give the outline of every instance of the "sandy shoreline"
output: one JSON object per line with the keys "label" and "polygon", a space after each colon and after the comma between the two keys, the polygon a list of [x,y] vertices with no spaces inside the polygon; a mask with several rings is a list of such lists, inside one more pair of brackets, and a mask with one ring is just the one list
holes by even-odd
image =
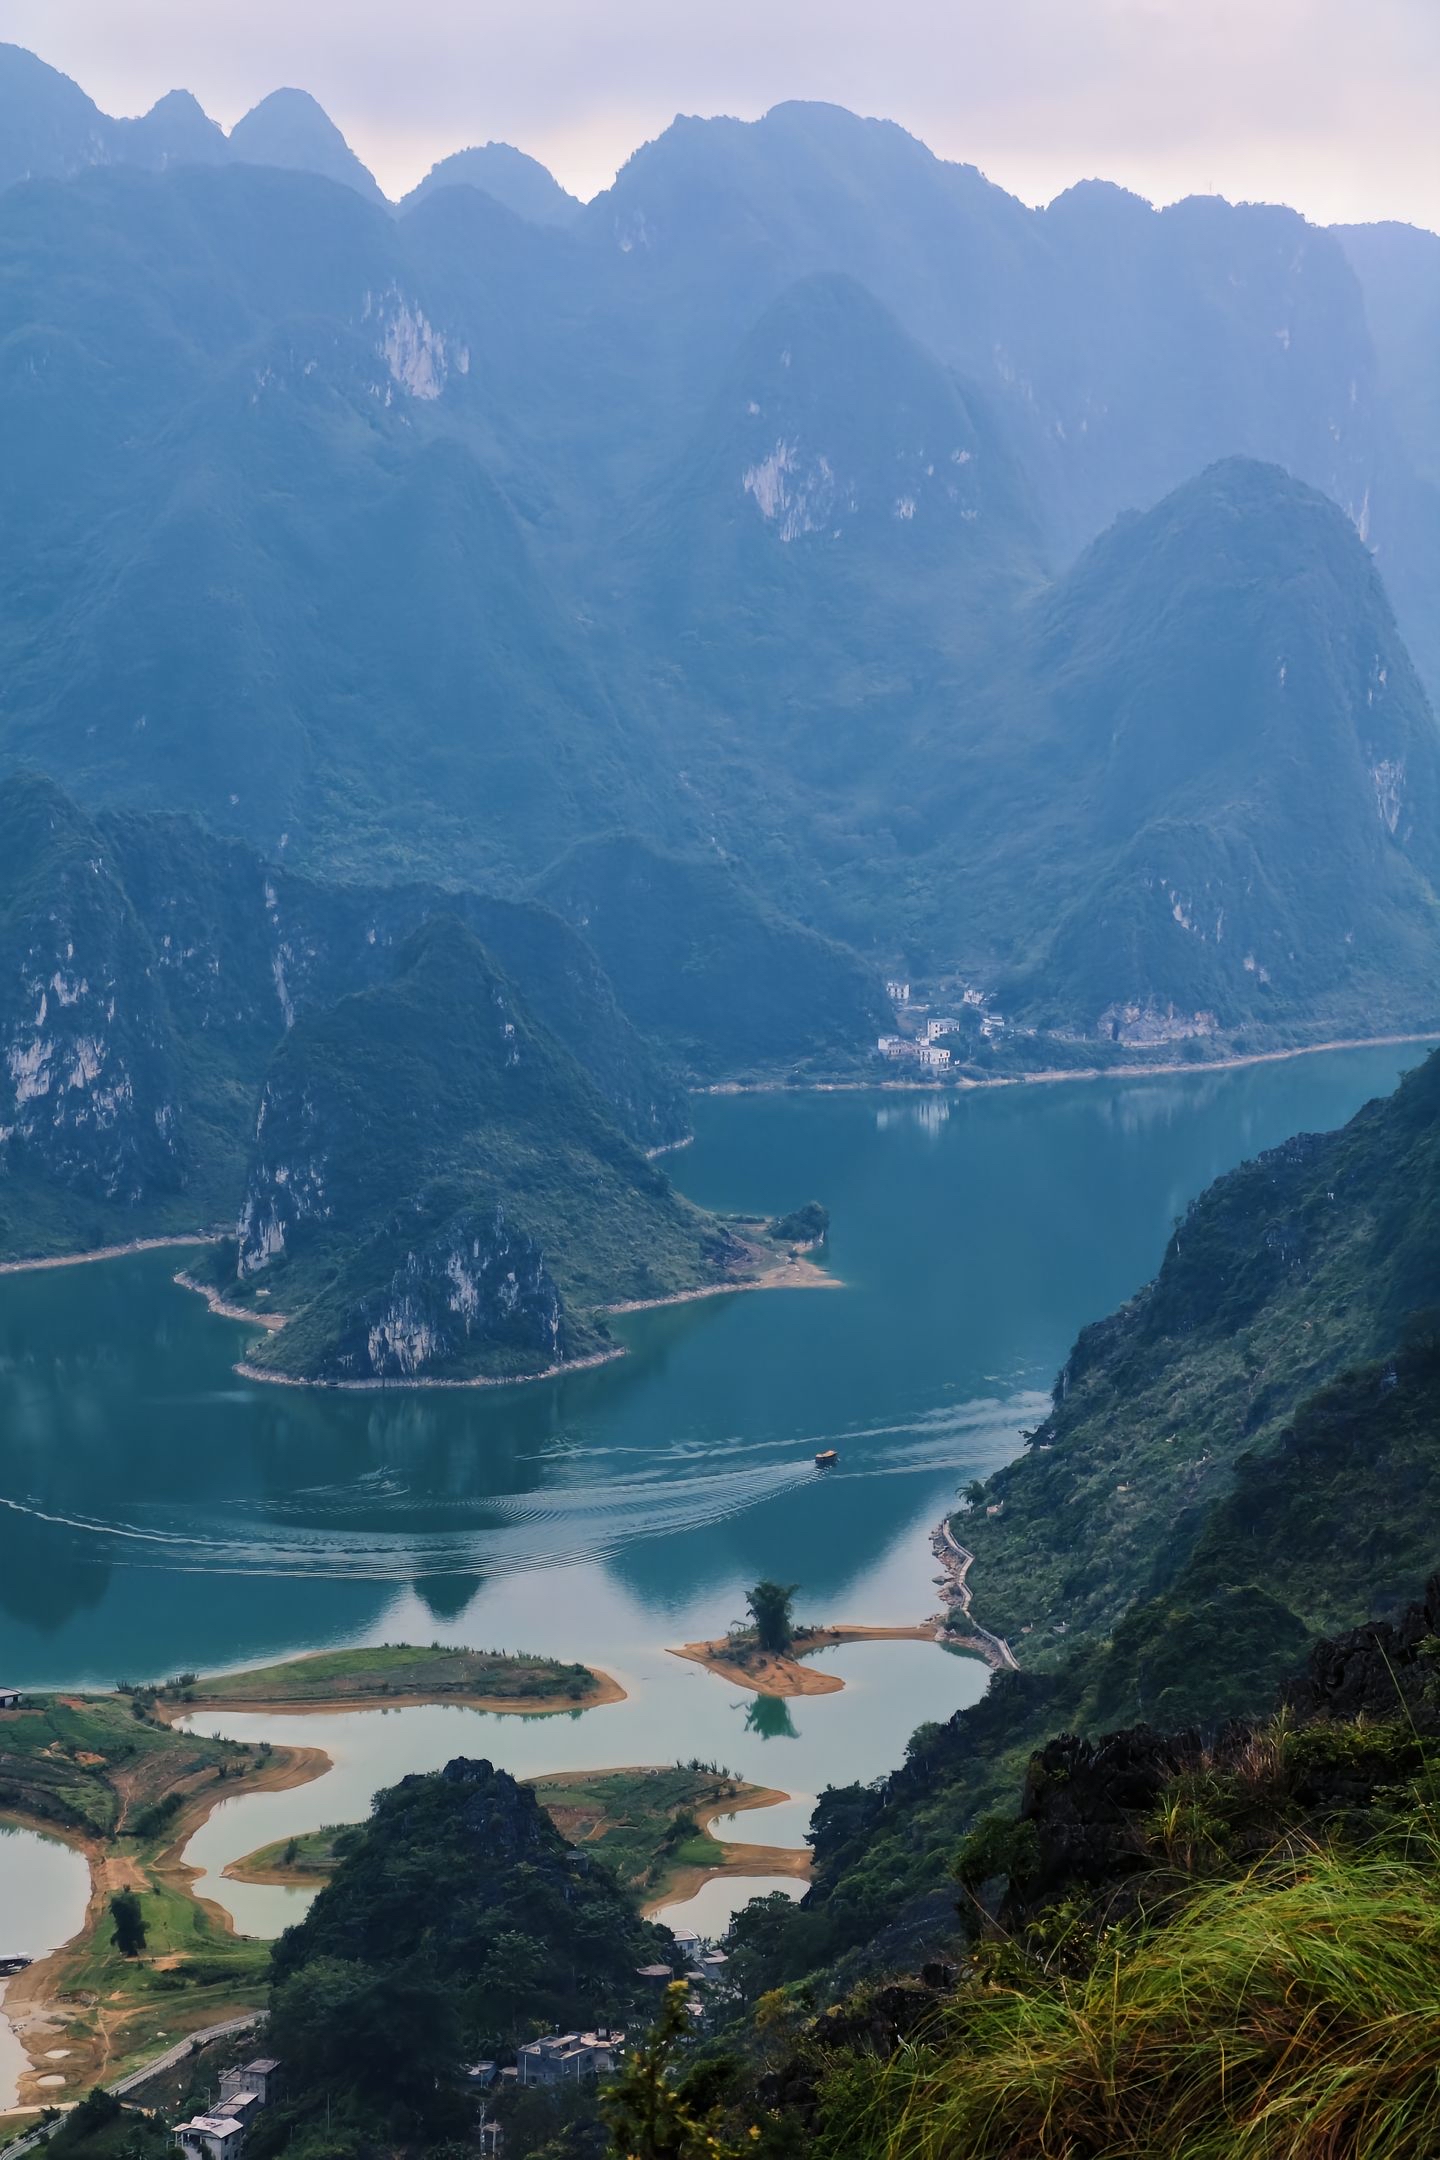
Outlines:
{"label": "sandy shoreline", "polygon": [[838,1692],[846,1685],[842,1677],[807,1666],[802,1660],[815,1651],[853,1642],[888,1640],[937,1641],[939,1625],[934,1621],[912,1625],[878,1626],[840,1624],[804,1631],[794,1655],[756,1654],[743,1662],[737,1658],[728,1638],[669,1647],[668,1654],[700,1665],[718,1677],[756,1693],[774,1697],[793,1697]]}
{"label": "sandy shoreline", "polygon": [[796,1083],[784,1080],[715,1083],[692,1091],[704,1095],[733,1095],[766,1093],[915,1092],[938,1095],[1011,1087],[1113,1079],[1129,1079],[1235,1070],[1337,1051],[1440,1043],[1440,1028],[1420,1032],[1340,1039],[1212,1059],[1085,1068],[1060,1068],[975,1079],[957,1076],[948,1080],[900,1080],[881,1078]]}
{"label": "sandy shoreline", "polygon": [[[647,1918],[662,1908],[689,1900],[708,1883],[728,1875],[769,1876],[809,1881],[814,1857],[809,1847],[779,1847],[716,1839],[725,1856],[723,1862],[702,1866],[698,1864],[681,1866],[673,1872],[664,1891],[645,1903],[642,1911]],[[713,1822],[721,1817],[779,1805],[794,1797],[781,1789],[768,1787],[754,1790],[731,1800],[723,1799],[696,1809],[696,1821],[702,1833],[708,1833]]]}
{"label": "sandy shoreline", "polygon": [[620,1346],[529,1373],[501,1376],[477,1376],[466,1379],[418,1376],[398,1379],[380,1378],[353,1380],[312,1379],[270,1371],[240,1360],[231,1369],[242,1378],[273,1385],[334,1391],[366,1392],[423,1389],[455,1390],[497,1388],[531,1384],[610,1364],[628,1353]]}
{"label": "sandy shoreline", "polygon": [[811,1288],[844,1288],[842,1281],[803,1256],[792,1259],[786,1257],[767,1264],[755,1280],[720,1282],[647,1299],[624,1301],[602,1308],[609,1315],[618,1315],[684,1304],[713,1297],[770,1289]]}
{"label": "sandy shoreline", "polygon": [[[116,2010],[104,2001],[91,2003],[96,2021],[91,2031],[56,2015],[71,1998],[71,1969],[107,1915],[111,1894],[120,1888],[145,1888],[142,1870],[131,1856],[76,1828],[5,1809],[2,1818],[67,1844],[84,1855],[90,1868],[89,1898],[82,1928],[66,1943],[10,1980],[0,2004],[31,2064],[18,2080],[21,2105],[53,2104],[53,2096],[34,2080],[55,2070],[45,2051],[62,2034],[69,2051],[65,2059],[66,2094],[75,2096],[109,2074],[126,2058],[120,2045],[129,2001]],[[245,1794],[288,1790],[315,1780],[334,1766],[321,1748],[276,1748],[268,1760],[223,1785],[213,1784],[188,1799],[174,1820],[170,1836],[152,1864],[154,1875],[190,1895],[223,1934],[236,1934],[232,1916],[214,1900],[195,1897],[191,1886],[201,1873],[181,1858],[185,1845],[220,1803]],[[202,2018],[208,2020],[214,2005],[206,2005]]]}
{"label": "sandy shoreline", "polygon": [[0,1275],[47,1271],[125,1257],[154,1250],[186,1248],[219,1243],[219,1232],[197,1232],[192,1234],[154,1237],[62,1255],[0,1262]]}
{"label": "sandy shoreline", "polygon": [[281,1313],[238,1306],[226,1300],[219,1291],[183,1270],[179,1270],[172,1278],[175,1284],[204,1298],[211,1313],[217,1316],[257,1326],[268,1331],[277,1331],[287,1324],[289,1316]]}

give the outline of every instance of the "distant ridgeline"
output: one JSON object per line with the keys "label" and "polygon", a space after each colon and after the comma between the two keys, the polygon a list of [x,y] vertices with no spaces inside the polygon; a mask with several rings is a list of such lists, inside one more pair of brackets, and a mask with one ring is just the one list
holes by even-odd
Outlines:
{"label": "distant ridgeline", "polygon": [[779,1067],[852,1072],[890,1021],[874,989],[893,970],[965,1023],[951,1056],[972,1073],[1193,1056],[1427,1028],[1440,1020],[1440,756],[1430,699],[1440,684],[1440,407],[1433,394],[1440,238],[1396,226],[1320,231],[1287,209],[1192,199],[1161,210],[1092,182],[1035,211],[887,123],[792,103],[755,122],[679,119],[583,207],[519,151],[489,143],[446,160],[393,207],[312,99],[277,91],[225,136],[183,92],[121,122],[28,53],[0,46],[0,767],[43,769],[92,806],[177,810],[312,875],[539,893],[591,936],[629,1016],[699,1079]]}
{"label": "distant ridgeline", "polygon": [[[0,1256],[33,1257],[229,1223],[237,1232],[196,1265],[227,1297],[291,1316],[253,1355],[281,1373],[356,1378],[526,1372],[587,1354],[603,1344],[602,1306],[723,1281],[743,1251],[732,1235],[679,1197],[646,1154],[687,1134],[686,1098],[676,1076],[621,1010],[607,975],[582,936],[541,905],[422,885],[322,884],[286,871],[180,817],[124,811],[87,817],[49,781],[29,776],[0,786],[0,1014],[5,1090]],[[855,995],[859,974],[813,995]],[[801,953],[822,942],[793,929]],[[792,966],[795,996],[812,994]]]}
{"label": "distant ridgeline", "polygon": [[1057,1732],[1095,1733],[1138,1721],[1213,1731],[1227,1718],[1262,1712],[1319,1637],[1397,1612],[1434,1563],[1440,1508],[1440,1053],[1334,1135],[1302,1135],[1217,1181],[1186,1213],[1155,1281],[1109,1319],[1085,1329],[1059,1378],[1053,1410],[1018,1460],[994,1475],[953,1527],[975,1556],[970,1578],[976,1620],[1010,1640],[1022,1669],[998,1674],[982,1702],[914,1735],[906,1763],[879,1788],[826,1792],[817,1810],[815,1883],[795,1917],[777,1923],[776,1971],[893,1969],[950,1939],[955,1915],[945,1872],[959,1840],[983,1808],[1014,1800],[1030,1753]]}

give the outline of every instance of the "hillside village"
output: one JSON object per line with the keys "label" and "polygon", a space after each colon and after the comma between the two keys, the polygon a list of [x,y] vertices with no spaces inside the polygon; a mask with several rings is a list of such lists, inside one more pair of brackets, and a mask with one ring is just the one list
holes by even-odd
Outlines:
{"label": "hillside village", "polygon": [[928,1004],[912,1001],[912,985],[904,978],[888,978],[884,988],[896,1012],[901,1031],[883,1034],[877,1038],[876,1055],[892,1063],[910,1064],[937,1077],[950,1067],[957,1047],[946,1040],[973,1031],[986,1043],[993,1042],[1007,1028],[1004,1016],[986,1010],[986,994],[972,987],[963,988],[960,1001],[964,1017],[930,1014]]}

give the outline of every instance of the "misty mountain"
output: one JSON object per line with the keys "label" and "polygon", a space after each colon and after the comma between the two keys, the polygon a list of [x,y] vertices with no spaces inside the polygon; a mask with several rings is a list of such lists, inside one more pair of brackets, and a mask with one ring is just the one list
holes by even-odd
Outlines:
{"label": "misty mountain", "polygon": [[453,153],[434,164],[425,178],[400,201],[401,211],[408,210],[440,189],[465,185],[485,193],[521,217],[537,224],[563,227],[572,224],[582,211],[582,204],[562,187],[539,161],[505,143],[489,142]]}
{"label": "misty mountain", "polygon": [[0,189],[23,179],[69,178],[93,166],[131,165],[155,172],[186,164],[212,164],[234,160],[316,173],[353,188],[371,201],[384,201],[378,185],[316,101],[301,89],[280,89],[270,94],[238,122],[227,138],[187,90],[171,90],[140,118],[115,118],[103,113],[73,81],[20,47],[0,43]]}
{"label": "misty mountain", "polygon": [[1026,638],[1034,716],[1029,768],[1047,780],[1032,793],[1030,858],[1024,883],[984,857],[991,906],[1029,915],[1034,942],[1024,963],[1006,970],[1000,1003],[1042,1021],[1131,1041],[1269,1026],[1324,1036],[1424,1025],[1432,1012],[1440,885],[1440,738],[1372,562],[1346,518],[1326,499],[1270,467],[1232,460],[1190,482],[1145,515],[1117,522],[1033,608]]}
{"label": "misty mountain", "polygon": [[231,160],[313,173],[354,189],[364,197],[378,203],[384,200],[378,185],[318,103],[305,91],[286,87],[270,93],[235,125],[227,141]]}
{"label": "misty mountain", "polygon": [[[48,769],[88,806],[185,811],[258,852],[333,878],[442,881],[589,903],[544,882],[557,864],[586,865],[630,928],[605,962],[693,1072],[837,1055],[875,1030],[871,984],[897,963],[951,985],[968,980],[1035,1036],[994,1032],[977,1057],[1046,1058],[1162,1021],[1198,1046],[1432,1018],[1431,716],[1405,651],[1440,666],[1429,589],[1440,551],[1423,374],[1425,248],[1386,273],[1384,241],[1321,233],[1287,210],[1195,200],[1164,211],[1092,182],[1037,213],[888,124],[795,104],[755,122],[681,120],[633,158],[607,193],[563,220],[540,172],[491,146],[440,165],[400,218],[356,185],[235,161],[144,172],[113,161],[0,192],[0,765]],[[740,981],[765,920],[854,950],[787,1029],[683,1007],[677,983]],[[319,108],[287,92],[235,132],[285,160],[339,157]],[[684,870],[672,938],[655,948],[613,834]],[[79,122],[75,88],[20,57],[2,76],[36,139]],[[725,868],[716,953],[694,947],[705,887],[699,865]]]}

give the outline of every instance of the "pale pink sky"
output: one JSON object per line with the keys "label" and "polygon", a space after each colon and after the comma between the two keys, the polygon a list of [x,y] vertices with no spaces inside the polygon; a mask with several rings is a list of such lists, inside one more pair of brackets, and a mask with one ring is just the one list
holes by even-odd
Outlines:
{"label": "pale pink sky", "polygon": [[754,117],[785,97],[822,98],[899,121],[944,156],[974,163],[1025,200],[1042,201],[1080,177],[1107,176],[1161,202],[1193,191],[1290,202],[1320,222],[1396,217],[1440,229],[1440,0],[400,0],[23,0],[0,0],[0,37],[26,46],[76,79],[108,112],[136,113],[170,87],[184,85],[227,127],[270,88],[293,83],[316,95],[391,196],[405,192],[440,155],[471,142],[502,138],[532,152],[582,197],[608,184],[619,162],[681,111]]}

